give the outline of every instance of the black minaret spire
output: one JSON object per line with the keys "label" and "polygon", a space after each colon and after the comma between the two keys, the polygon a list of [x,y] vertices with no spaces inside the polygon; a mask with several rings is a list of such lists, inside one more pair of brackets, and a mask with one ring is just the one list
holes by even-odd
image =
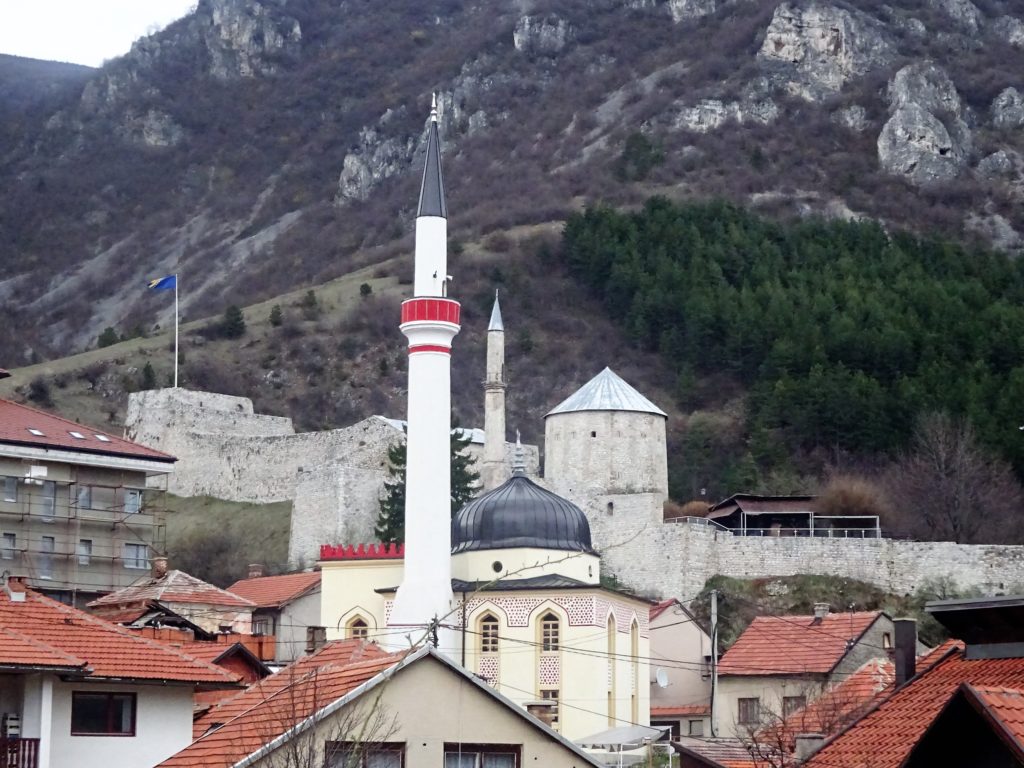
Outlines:
{"label": "black minaret spire", "polygon": [[417,215],[421,217],[428,216],[447,218],[447,214],[441,165],[436,98],[435,94],[432,103],[431,122],[428,134],[426,158]]}

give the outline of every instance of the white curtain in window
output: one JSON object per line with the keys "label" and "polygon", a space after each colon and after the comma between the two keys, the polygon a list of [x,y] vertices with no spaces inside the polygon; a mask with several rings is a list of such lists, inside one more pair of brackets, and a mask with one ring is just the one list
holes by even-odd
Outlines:
{"label": "white curtain in window", "polygon": [[401,768],[401,755],[396,752],[378,752],[374,753],[370,753],[366,755],[365,764],[366,768]]}
{"label": "white curtain in window", "polygon": [[445,757],[445,768],[478,768],[477,763],[477,753],[448,753]]}
{"label": "white curtain in window", "polygon": [[511,754],[499,754],[495,755],[483,755],[483,768],[515,768],[515,756]]}

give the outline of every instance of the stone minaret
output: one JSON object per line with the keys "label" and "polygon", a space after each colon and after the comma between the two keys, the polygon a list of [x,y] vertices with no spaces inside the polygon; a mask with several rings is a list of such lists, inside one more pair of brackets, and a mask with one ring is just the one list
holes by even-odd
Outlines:
{"label": "stone minaret", "polygon": [[497,291],[488,329],[487,340],[486,375],[484,384],[485,394],[485,413],[484,424],[485,438],[481,478],[484,492],[495,489],[509,478],[505,454],[506,434],[505,395],[506,389],[504,347],[504,330]]}
{"label": "stone minaret", "polygon": [[[457,619],[448,615],[454,604],[451,585],[450,478],[450,360],[452,340],[460,329],[460,304],[447,297],[446,214],[435,99],[429,127],[427,150],[415,231],[414,298],[403,301],[400,328],[408,340],[408,362],[407,449],[404,574],[392,610],[389,626],[410,628],[409,635],[414,641],[427,637],[427,627],[435,618],[451,624]],[[454,653],[454,633],[438,631],[440,649]]]}

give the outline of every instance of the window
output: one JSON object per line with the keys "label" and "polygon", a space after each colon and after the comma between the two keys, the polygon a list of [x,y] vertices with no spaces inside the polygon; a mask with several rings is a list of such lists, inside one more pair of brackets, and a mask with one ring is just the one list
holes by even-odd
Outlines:
{"label": "window", "polygon": [[80,735],[135,736],[136,695],[132,693],[72,692],[71,725],[71,735]]}
{"label": "window", "polygon": [[18,498],[18,494],[17,490],[18,486],[18,478],[8,476],[3,478],[3,501],[8,502],[17,502]]}
{"label": "window", "polygon": [[51,536],[42,536],[41,539],[39,564],[40,564],[39,573],[40,578],[45,579],[53,579],[53,554],[55,551],[55,537]]}
{"label": "window", "polygon": [[704,733],[704,722],[702,719],[688,720],[688,735],[692,737],[703,737]]}
{"label": "window", "polygon": [[520,763],[520,747],[516,745],[499,745],[459,744],[447,743],[445,747],[445,757],[444,768],[517,768]]}
{"label": "window", "polygon": [[497,618],[491,614],[486,614],[480,620],[480,631],[481,653],[497,653],[499,648],[499,623]]}
{"label": "window", "polygon": [[78,487],[77,492],[77,508],[80,510],[88,510],[92,509],[92,487],[90,486],[83,485]]}
{"label": "window", "polygon": [[80,539],[78,545],[77,553],[79,565],[89,565],[91,561],[92,547],[93,543],[91,539]]}
{"label": "window", "polygon": [[326,768],[401,768],[404,764],[404,745],[392,743],[374,744],[367,744],[341,743],[336,742],[327,744],[327,753]]}
{"label": "window", "polygon": [[756,697],[752,698],[742,698],[738,699],[738,717],[737,722],[742,725],[751,724],[756,724],[760,722],[759,698]]}
{"label": "window", "polygon": [[44,519],[52,520],[55,514],[56,504],[56,481],[43,481],[42,492],[42,512]]}
{"label": "window", "polygon": [[44,436],[43,432],[35,428],[27,427],[27,431],[34,436]]}
{"label": "window", "polygon": [[558,651],[560,642],[560,622],[558,616],[551,612],[544,614],[541,620],[541,635],[542,651],[550,652],[551,651]]}
{"label": "window", "polygon": [[126,543],[124,553],[124,567],[128,569],[149,569],[148,546],[144,544]]}
{"label": "window", "polygon": [[551,701],[550,714],[550,723],[551,727],[557,730],[559,722],[559,689],[545,689],[540,691],[540,698],[545,701]]}
{"label": "window", "polygon": [[882,648],[886,650],[890,650],[893,648],[892,641],[892,635],[888,632],[884,632],[882,638]]}
{"label": "window", "polygon": [[609,614],[607,621],[608,688],[607,695],[608,725],[612,728],[616,723],[615,703],[616,695],[616,636],[617,628],[614,614]]}
{"label": "window", "polygon": [[806,707],[806,697],[802,695],[797,696],[783,696],[783,717],[787,718]]}
{"label": "window", "polygon": [[369,637],[368,624],[364,618],[356,616],[348,624],[348,637],[351,639],[365,639]]}
{"label": "window", "polygon": [[15,533],[3,533],[0,542],[0,559],[9,560],[14,559],[16,550],[17,538]]}
{"label": "window", "polygon": [[124,510],[126,514],[135,514],[140,512],[142,508],[142,491],[137,489],[130,489],[125,492],[125,497]]}
{"label": "window", "polygon": [[105,435],[100,434],[96,434],[95,436],[99,441],[104,442],[111,442],[110,438]]}
{"label": "window", "polygon": [[633,669],[632,677],[633,681],[631,696],[631,722],[636,723],[640,722],[639,713],[639,690],[640,672],[639,627],[635,618],[631,624],[630,630],[631,648],[631,654]]}
{"label": "window", "polygon": [[267,615],[261,615],[252,617],[252,631],[253,635],[268,636],[273,634],[273,621],[271,616]]}

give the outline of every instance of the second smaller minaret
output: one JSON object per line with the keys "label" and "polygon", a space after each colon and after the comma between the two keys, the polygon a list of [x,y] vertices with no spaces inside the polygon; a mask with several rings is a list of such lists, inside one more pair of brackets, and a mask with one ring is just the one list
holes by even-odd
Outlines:
{"label": "second smaller minaret", "polygon": [[487,334],[486,374],[484,383],[485,395],[485,413],[484,426],[485,436],[483,461],[481,469],[481,479],[484,492],[494,489],[510,478],[505,452],[506,446],[506,420],[505,405],[506,389],[504,343],[504,330],[497,291]]}

